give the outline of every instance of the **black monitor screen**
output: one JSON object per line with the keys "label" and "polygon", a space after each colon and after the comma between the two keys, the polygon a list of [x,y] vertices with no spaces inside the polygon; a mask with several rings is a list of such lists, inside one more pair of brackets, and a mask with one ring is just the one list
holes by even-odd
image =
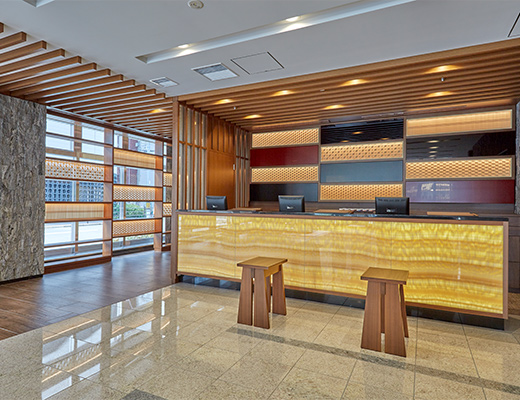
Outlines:
{"label": "black monitor screen", "polygon": [[294,196],[278,195],[279,207],[279,212],[304,212],[305,210],[304,195],[298,196]]}
{"label": "black monitor screen", "polygon": [[409,197],[376,197],[375,202],[376,214],[391,214],[408,215],[410,214],[409,205]]}
{"label": "black monitor screen", "polygon": [[206,196],[206,200],[207,210],[227,210],[227,200],[226,196]]}

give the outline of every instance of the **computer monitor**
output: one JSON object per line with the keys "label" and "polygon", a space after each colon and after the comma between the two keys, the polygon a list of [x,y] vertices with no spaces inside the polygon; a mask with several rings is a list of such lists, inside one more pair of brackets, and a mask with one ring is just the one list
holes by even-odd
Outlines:
{"label": "computer monitor", "polygon": [[292,196],[286,195],[278,195],[279,207],[279,212],[305,212],[305,204],[303,195]]}
{"label": "computer monitor", "polygon": [[410,214],[409,199],[408,197],[375,197],[375,204],[376,214],[389,214],[408,215]]}
{"label": "computer monitor", "polygon": [[207,210],[227,210],[227,197],[225,196],[206,196],[206,202]]}

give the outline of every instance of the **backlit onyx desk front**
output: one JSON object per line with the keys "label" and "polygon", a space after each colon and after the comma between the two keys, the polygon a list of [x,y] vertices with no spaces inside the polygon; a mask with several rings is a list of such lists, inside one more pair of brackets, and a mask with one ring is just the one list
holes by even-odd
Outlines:
{"label": "backlit onyx desk front", "polygon": [[239,281],[241,272],[236,263],[254,256],[282,257],[289,260],[284,267],[286,288],[364,298],[367,284],[359,278],[368,267],[391,268],[409,270],[409,278],[405,293],[407,304],[507,319],[508,223],[506,219],[489,219],[474,217],[440,217],[436,216],[382,217],[368,214],[349,216],[333,214],[272,214],[266,213],[177,211],[177,229],[172,229],[172,243],[178,243],[172,249],[172,278],[176,281],[178,275],[192,275]]}

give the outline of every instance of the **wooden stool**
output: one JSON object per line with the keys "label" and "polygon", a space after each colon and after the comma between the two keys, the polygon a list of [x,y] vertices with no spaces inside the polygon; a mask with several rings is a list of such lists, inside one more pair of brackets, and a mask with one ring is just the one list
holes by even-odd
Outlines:
{"label": "wooden stool", "polygon": [[[256,257],[236,264],[243,268],[242,273],[238,315],[238,323],[249,325],[253,325],[253,314],[254,316],[254,326],[269,329],[269,314],[271,306],[271,275],[273,275],[273,288],[272,292],[273,302],[272,312],[276,314],[286,315],[286,306],[285,293],[282,264],[288,261],[287,259],[264,257]],[[253,312],[253,277],[254,279],[254,315]]]}
{"label": "wooden stool", "polygon": [[360,278],[368,282],[361,347],[369,350],[381,351],[381,333],[385,333],[385,352],[396,355],[406,357],[406,351],[404,337],[409,337],[403,286],[406,284],[409,272],[404,270],[398,270],[378,268],[369,268]]}

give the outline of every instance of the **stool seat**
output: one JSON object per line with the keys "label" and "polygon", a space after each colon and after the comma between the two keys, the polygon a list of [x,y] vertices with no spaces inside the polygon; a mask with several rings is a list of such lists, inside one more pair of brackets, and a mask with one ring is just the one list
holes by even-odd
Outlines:
{"label": "stool seat", "polygon": [[287,262],[287,259],[267,257],[256,257],[238,263],[237,266],[242,267],[242,275],[239,304],[238,317],[237,322],[242,324],[251,325],[264,328],[269,329],[269,314],[271,307],[271,276],[273,276],[272,291],[272,312],[276,314],[286,315],[286,308],[285,291],[283,279],[283,263]]}
{"label": "stool seat", "polygon": [[403,286],[407,281],[409,272],[405,270],[400,270],[371,267],[361,276],[361,280],[368,281],[361,347],[369,350],[381,351],[381,333],[385,333],[385,352],[405,357],[406,351],[404,337],[408,337],[408,326],[406,316],[406,309]]}

